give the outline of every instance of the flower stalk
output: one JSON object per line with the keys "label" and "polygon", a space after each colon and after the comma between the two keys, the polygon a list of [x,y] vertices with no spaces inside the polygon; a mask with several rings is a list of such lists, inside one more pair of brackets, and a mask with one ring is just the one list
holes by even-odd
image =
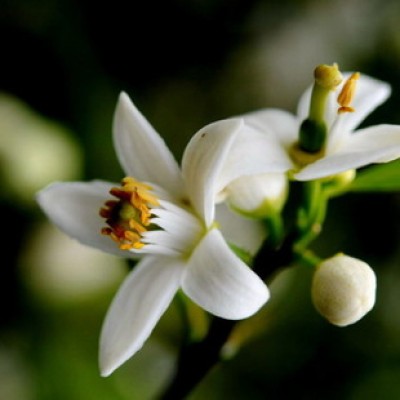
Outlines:
{"label": "flower stalk", "polygon": [[328,197],[324,190],[321,180],[312,181],[303,183],[304,195],[304,201],[298,212],[298,219],[297,228],[299,232],[298,238],[294,246],[295,251],[298,255],[302,255],[303,253],[308,251],[308,247],[312,241],[316,239],[321,232],[326,215],[328,202]]}

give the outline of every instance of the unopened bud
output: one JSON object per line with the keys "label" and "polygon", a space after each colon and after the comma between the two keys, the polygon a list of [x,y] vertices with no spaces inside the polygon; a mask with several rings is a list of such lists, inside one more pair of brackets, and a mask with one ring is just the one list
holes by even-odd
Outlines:
{"label": "unopened bud", "polygon": [[282,173],[270,173],[243,177],[239,178],[228,185],[226,189],[227,201],[231,207],[240,213],[253,218],[262,218],[272,214],[280,212],[287,198],[288,184],[287,177]]}
{"label": "unopened bud", "polygon": [[313,278],[312,287],[312,300],[318,312],[334,325],[341,326],[345,326],[356,322],[372,309],[375,303],[376,281],[376,277],[373,271],[368,264],[358,259],[343,254],[339,254],[324,261],[318,266]]}

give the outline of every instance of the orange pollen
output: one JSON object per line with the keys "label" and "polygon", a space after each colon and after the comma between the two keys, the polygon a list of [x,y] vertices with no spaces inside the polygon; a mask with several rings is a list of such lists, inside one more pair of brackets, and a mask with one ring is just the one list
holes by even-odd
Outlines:
{"label": "orange pollen", "polygon": [[117,243],[121,250],[141,249],[145,244],[142,241],[142,234],[147,231],[147,227],[151,224],[151,206],[158,206],[159,202],[156,196],[151,193],[152,188],[148,185],[138,181],[130,177],[125,177],[121,183],[121,187],[115,187],[110,190],[110,194],[117,198],[116,200],[107,200],[99,211],[100,216],[105,219],[108,226],[101,229],[101,233],[108,236]]}
{"label": "orange pollen", "polygon": [[360,73],[356,72],[351,75],[344,84],[342,90],[338,96],[337,101],[340,106],[338,109],[338,113],[354,112],[355,110],[351,105],[355,95],[357,81],[360,77]]}

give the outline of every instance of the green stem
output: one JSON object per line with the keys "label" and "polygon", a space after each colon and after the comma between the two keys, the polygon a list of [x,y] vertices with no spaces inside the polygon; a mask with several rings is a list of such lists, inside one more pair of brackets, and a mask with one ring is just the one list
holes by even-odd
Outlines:
{"label": "green stem", "polygon": [[297,261],[303,265],[309,267],[314,268],[321,263],[322,260],[310,250],[304,250],[301,252],[297,253],[297,257],[296,261]]}
{"label": "green stem", "polygon": [[281,213],[273,213],[265,219],[265,223],[267,228],[268,236],[268,243],[271,248],[275,247],[279,247],[283,239],[284,235],[284,227]]}
{"label": "green stem", "polygon": [[166,390],[159,398],[163,400],[177,400],[184,399],[205,376],[209,371],[220,359],[221,348],[222,348],[236,324],[236,321],[226,320],[220,318],[214,317],[211,323],[207,336],[200,342],[193,342],[185,346],[181,350],[177,363],[175,374]]}
{"label": "green stem", "polygon": [[305,194],[304,205],[299,211],[298,223],[299,237],[295,244],[295,249],[297,253],[302,251],[320,234],[324,220],[326,216],[328,198],[324,192],[321,181],[314,181],[306,182],[304,186]]}

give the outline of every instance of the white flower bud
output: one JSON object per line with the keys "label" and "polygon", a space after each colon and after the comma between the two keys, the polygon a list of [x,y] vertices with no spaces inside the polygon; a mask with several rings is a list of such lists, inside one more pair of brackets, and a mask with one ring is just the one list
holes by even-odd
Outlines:
{"label": "white flower bud", "polygon": [[226,200],[231,207],[242,214],[255,218],[264,217],[271,214],[280,212],[287,198],[288,184],[287,177],[282,173],[270,173],[247,176],[239,178],[229,184],[225,189]]}
{"label": "white flower bud", "polygon": [[324,261],[318,266],[313,278],[312,287],[312,300],[318,312],[334,325],[341,326],[346,326],[356,322],[372,309],[375,302],[376,282],[376,277],[373,271],[368,264],[358,259],[343,254],[339,254]]}

